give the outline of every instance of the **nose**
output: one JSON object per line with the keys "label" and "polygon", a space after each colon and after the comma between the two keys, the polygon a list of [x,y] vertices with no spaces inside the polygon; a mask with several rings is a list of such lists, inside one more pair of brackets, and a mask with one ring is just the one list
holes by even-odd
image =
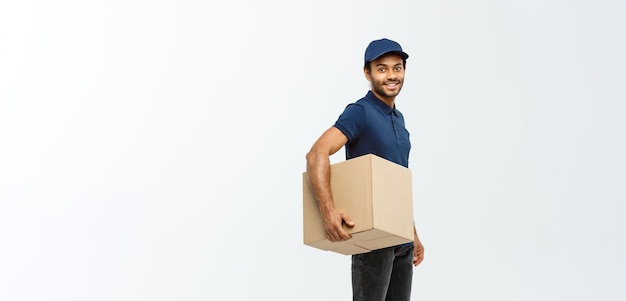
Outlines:
{"label": "nose", "polygon": [[386,75],[388,80],[393,80],[397,79],[397,72],[395,70],[392,69],[388,70],[388,71]]}

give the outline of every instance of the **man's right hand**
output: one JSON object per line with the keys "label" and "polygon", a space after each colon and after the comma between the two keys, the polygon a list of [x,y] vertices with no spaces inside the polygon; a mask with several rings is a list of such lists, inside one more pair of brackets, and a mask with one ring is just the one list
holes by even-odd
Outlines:
{"label": "man's right hand", "polygon": [[333,208],[325,212],[324,217],[324,226],[326,234],[326,238],[332,242],[336,242],[348,240],[352,237],[343,230],[343,223],[352,228],[355,224],[344,212],[337,208]]}

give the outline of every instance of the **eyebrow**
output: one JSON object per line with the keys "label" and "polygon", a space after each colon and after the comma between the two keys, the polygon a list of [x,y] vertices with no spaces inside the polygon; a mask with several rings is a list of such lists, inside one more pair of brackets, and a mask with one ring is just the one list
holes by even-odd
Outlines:
{"label": "eyebrow", "polygon": [[[390,65],[380,63],[375,66],[377,67],[381,66],[385,67],[387,67]],[[393,67],[397,66],[401,66],[402,64],[403,63],[399,63],[392,66],[395,66]]]}

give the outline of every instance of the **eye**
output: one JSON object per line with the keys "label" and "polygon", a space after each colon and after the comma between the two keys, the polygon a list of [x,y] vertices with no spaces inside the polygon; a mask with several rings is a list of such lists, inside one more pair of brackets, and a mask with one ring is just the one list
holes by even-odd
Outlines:
{"label": "eye", "polygon": [[379,68],[378,71],[382,73],[386,71],[386,69],[384,68]]}
{"label": "eye", "polygon": [[402,69],[403,68],[399,66],[395,68],[395,71],[401,71]]}

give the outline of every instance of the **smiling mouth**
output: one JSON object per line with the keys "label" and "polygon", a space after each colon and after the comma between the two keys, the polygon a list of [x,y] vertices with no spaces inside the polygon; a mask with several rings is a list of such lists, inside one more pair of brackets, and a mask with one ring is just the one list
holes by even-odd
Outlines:
{"label": "smiling mouth", "polygon": [[393,82],[391,83],[385,83],[385,87],[389,88],[390,89],[397,88],[395,87],[399,86],[399,82]]}

